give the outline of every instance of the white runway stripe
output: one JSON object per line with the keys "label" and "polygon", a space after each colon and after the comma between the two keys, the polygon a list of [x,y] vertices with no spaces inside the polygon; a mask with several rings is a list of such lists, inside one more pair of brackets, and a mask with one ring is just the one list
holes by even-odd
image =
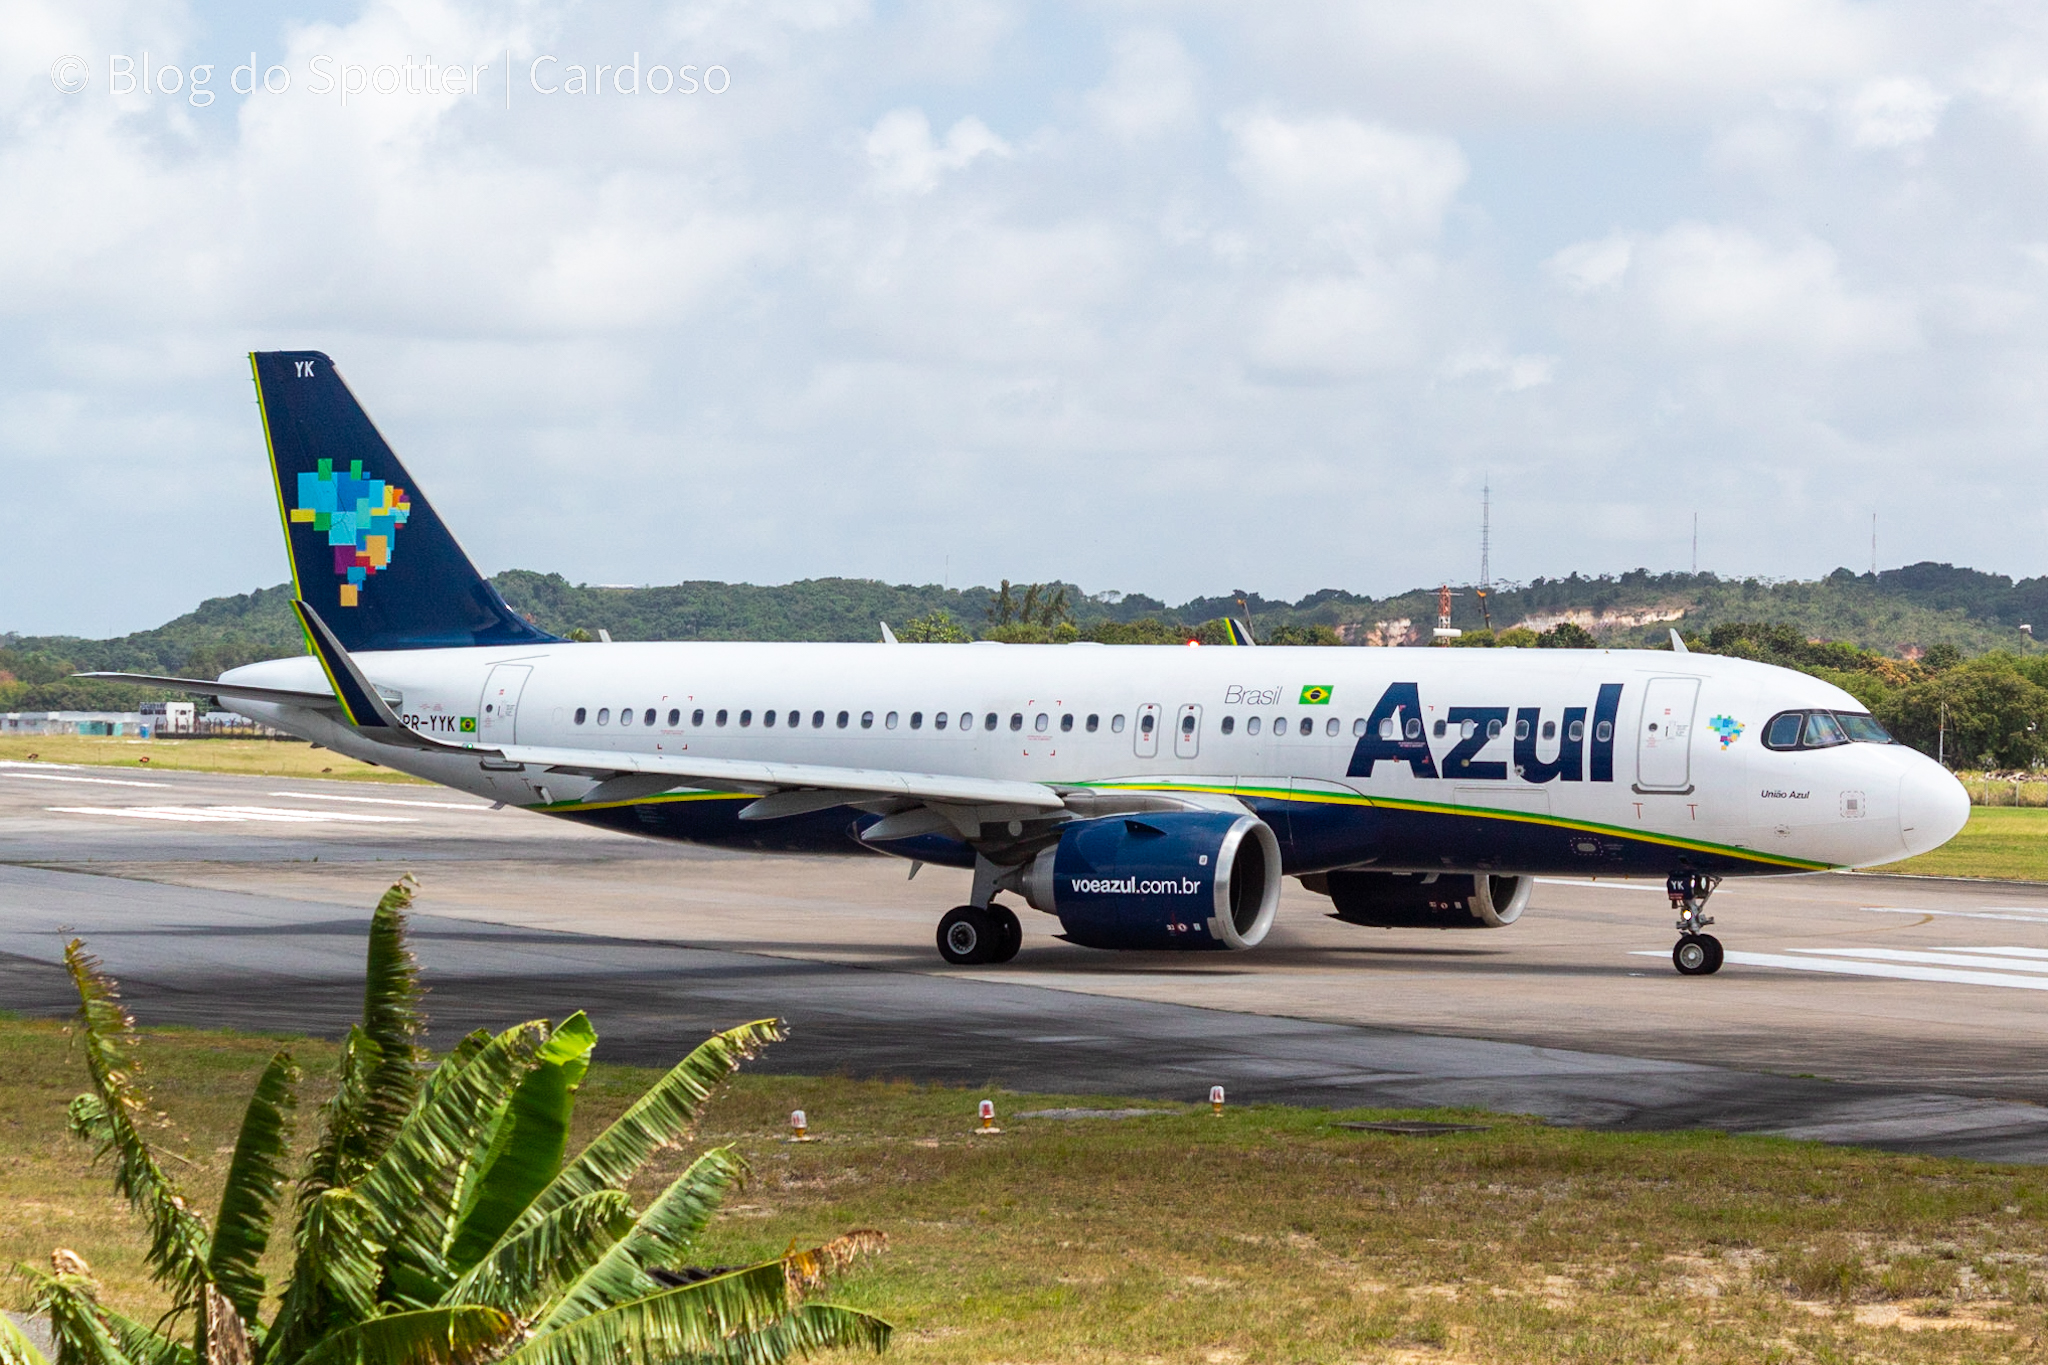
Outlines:
{"label": "white runway stripe", "polygon": [[1873,947],[1849,949],[1821,948],[1794,948],[1789,951],[1800,954],[1935,966],[1957,966],[1988,970],[2039,973],[2048,972],[2048,963],[2041,962],[2032,956],[2037,950],[2009,949],[1938,948],[1926,950],[1909,950]]}
{"label": "white runway stripe", "polygon": [[479,803],[461,803],[352,796],[325,793],[278,791],[266,794],[275,797],[438,809],[487,812],[493,809],[490,805]]}
{"label": "white runway stripe", "polygon": [[162,782],[110,779],[10,770],[4,770],[0,775],[34,780],[143,788],[164,788],[173,784]]}
{"label": "white runway stripe", "polygon": [[1929,909],[1911,907],[1865,906],[1864,910],[1871,913],[1967,918],[2032,923],[2048,923],[2048,907],[2015,906],[1962,911]]}
{"label": "white runway stripe", "polygon": [[[2048,990],[2048,964],[2034,971],[2023,964],[1968,951],[1931,953],[1878,949],[1863,950],[1857,958],[1830,955],[1855,951],[1802,949],[1786,954],[1757,953],[1729,950],[1724,955],[1728,964],[1818,973],[2033,990]],[[1649,957],[1668,957],[1669,953],[1638,949],[1630,955]],[[1959,962],[1980,968],[1974,971],[1943,963]]]}
{"label": "white runway stripe", "polygon": [[224,806],[199,807],[183,806],[136,806],[132,807],[50,807],[51,812],[184,822],[262,822],[296,824],[349,823],[418,823],[414,817],[374,815],[351,812],[314,811],[264,807]]}

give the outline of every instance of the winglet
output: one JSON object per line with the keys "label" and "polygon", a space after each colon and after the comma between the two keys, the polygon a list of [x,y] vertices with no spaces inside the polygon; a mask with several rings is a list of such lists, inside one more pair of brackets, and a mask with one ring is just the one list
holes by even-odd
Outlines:
{"label": "winglet", "polygon": [[1669,632],[1673,651],[1679,654],[1687,654],[1689,651],[1678,631],[1673,627]]}
{"label": "winglet", "polygon": [[1229,643],[1238,646],[1256,646],[1249,624],[1234,618],[1225,617],[1224,622],[1225,628],[1229,636]]}
{"label": "winglet", "polygon": [[880,629],[883,643],[891,645],[900,643],[886,621],[880,621]]}

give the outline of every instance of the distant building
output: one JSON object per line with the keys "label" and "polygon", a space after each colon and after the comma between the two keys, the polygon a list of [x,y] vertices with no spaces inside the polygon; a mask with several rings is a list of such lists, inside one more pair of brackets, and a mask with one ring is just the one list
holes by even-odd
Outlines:
{"label": "distant building", "polygon": [[151,737],[158,717],[137,712],[84,711],[50,711],[46,712],[13,712],[0,714],[0,735],[82,735]]}
{"label": "distant building", "polygon": [[139,708],[142,715],[148,718],[155,736],[192,734],[197,720],[197,704],[189,701],[157,701],[143,703]]}

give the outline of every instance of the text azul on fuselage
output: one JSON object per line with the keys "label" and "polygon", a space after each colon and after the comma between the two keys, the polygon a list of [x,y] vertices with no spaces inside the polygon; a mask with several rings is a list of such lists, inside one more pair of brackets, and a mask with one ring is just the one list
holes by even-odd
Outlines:
{"label": "text azul on fuselage", "polygon": [[1371,776],[1379,763],[1405,763],[1416,778],[1503,781],[1510,777],[1510,762],[1477,757],[1507,729],[1512,733],[1512,775],[1529,782],[1569,781],[1613,782],[1616,721],[1623,685],[1601,684],[1589,716],[1586,706],[1566,707],[1550,718],[1556,722],[1554,754],[1546,760],[1538,752],[1544,711],[1539,707],[1453,706],[1444,711],[1447,733],[1458,740],[1438,764],[1430,745],[1430,726],[1420,704],[1418,684],[1398,681],[1387,688],[1375,706],[1356,745],[1347,770],[1348,776]]}

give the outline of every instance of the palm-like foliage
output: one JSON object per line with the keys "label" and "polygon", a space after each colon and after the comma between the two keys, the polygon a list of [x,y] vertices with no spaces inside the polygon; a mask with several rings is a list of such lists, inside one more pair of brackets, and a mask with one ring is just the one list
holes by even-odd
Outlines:
{"label": "palm-like foliage", "polygon": [[[706,1151],[639,1212],[625,1190],[656,1154],[687,1137],[704,1103],[742,1062],[782,1035],[772,1019],[716,1034],[684,1059],[570,1162],[564,1160],[573,1099],[597,1039],[583,1015],[467,1037],[437,1068],[425,1062],[418,970],[405,941],[410,886],[402,882],[383,896],[371,925],[363,1020],[345,1041],[337,1094],[321,1109],[321,1130],[291,1192],[290,1165],[299,1068],[284,1050],[263,1071],[242,1123],[212,1225],[192,1210],[141,1134],[148,1106],[133,1057],[137,1037],[114,984],[75,940],[66,955],[81,1001],[83,1051],[93,1089],[72,1103],[72,1129],[97,1145],[149,1233],[148,1266],[174,1306],[154,1327],[106,1309],[83,1259],[60,1249],[49,1272],[26,1267],[36,1309],[49,1315],[61,1365],[665,1365],[670,1361],[764,1365],[837,1344],[884,1348],[891,1328],[868,1314],[807,1300],[814,1289],[881,1238],[864,1232],[748,1267],[682,1271],[694,1244],[746,1168],[729,1146]],[[292,1266],[267,1324],[261,1314],[271,1294],[260,1265],[287,1206]],[[51,1364],[0,1316],[0,1365]]]}

